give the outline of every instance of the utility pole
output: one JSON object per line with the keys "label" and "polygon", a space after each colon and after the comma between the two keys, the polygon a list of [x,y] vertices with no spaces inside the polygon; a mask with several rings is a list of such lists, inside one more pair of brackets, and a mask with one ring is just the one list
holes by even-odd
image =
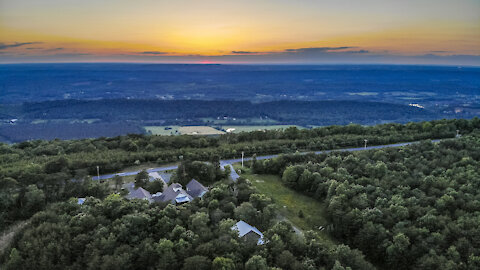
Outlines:
{"label": "utility pole", "polygon": [[98,176],[97,180],[100,180],[99,170],[99,166],[98,165],[96,166],[97,170],[97,178]]}
{"label": "utility pole", "polygon": [[368,140],[366,139],[364,139],[365,144],[364,148],[366,149],[367,148],[367,144]]}
{"label": "utility pole", "polygon": [[244,151],[242,151],[242,169],[244,166]]}

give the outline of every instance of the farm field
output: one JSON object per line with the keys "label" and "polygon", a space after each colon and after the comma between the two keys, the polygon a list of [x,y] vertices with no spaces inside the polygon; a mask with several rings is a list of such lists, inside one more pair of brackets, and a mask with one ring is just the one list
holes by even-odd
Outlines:
{"label": "farm field", "polygon": [[185,135],[220,135],[225,133],[225,132],[212,128],[214,127],[204,126],[183,126],[179,128],[179,130],[180,134]]}
{"label": "farm field", "polygon": [[145,126],[143,127],[148,134],[157,135],[180,135],[180,134],[179,130],[180,126]]}
{"label": "farm field", "polygon": [[211,117],[207,117],[205,118],[201,118],[201,120],[210,125],[226,125],[245,124],[260,125],[264,125],[275,124],[279,122],[275,120],[274,119],[262,117],[240,118],[227,118],[225,119],[221,118],[219,119]]}
{"label": "farm field", "polygon": [[295,126],[299,129],[304,129],[304,127],[296,125],[247,125],[245,126],[229,125],[227,126],[222,126],[222,130],[235,129],[232,133],[248,132],[262,130],[268,130],[285,129],[289,127]]}
{"label": "farm field", "polygon": [[216,129],[212,127],[206,126],[143,126],[147,133],[155,135],[220,135],[226,133]]}

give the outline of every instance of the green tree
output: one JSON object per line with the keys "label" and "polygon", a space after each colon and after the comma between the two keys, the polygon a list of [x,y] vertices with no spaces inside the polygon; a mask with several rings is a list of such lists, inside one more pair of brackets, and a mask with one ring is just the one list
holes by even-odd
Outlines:
{"label": "green tree", "polygon": [[115,185],[115,189],[118,191],[123,183],[123,178],[117,175],[115,175],[115,178],[114,176],[113,181]]}
{"label": "green tree", "polygon": [[216,257],[213,261],[212,265],[212,269],[215,270],[233,270],[235,269],[235,265],[232,259],[223,257]]}
{"label": "green tree", "polygon": [[141,170],[135,177],[135,187],[138,188],[140,187],[145,188],[147,185],[149,181],[149,177],[148,172],[144,169],[145,170]]}
{"label": "green tree", "polygon": [[210,269],[211,265],[211,261],[206,257],[204,256],[200,256],[196,255],[185,259],[185,261],[182,269],[185,270],[206,270]]}
{"label": "green tree", "polygon": [[267,270],[268,268],[267,261],[262,257],[258,255],[253,255],[245,264],[245,270]]}

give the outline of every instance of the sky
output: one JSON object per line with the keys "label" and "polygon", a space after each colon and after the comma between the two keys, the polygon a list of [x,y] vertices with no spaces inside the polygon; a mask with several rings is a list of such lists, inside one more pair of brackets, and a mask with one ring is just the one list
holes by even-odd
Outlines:
{"label": "sky", "polygon": [[45,62],[152,62],[167,63],[312,64],[359,63],[467,65],[480,65],[480,0],[270,0],[34,0],[0,0],[0,63]]}

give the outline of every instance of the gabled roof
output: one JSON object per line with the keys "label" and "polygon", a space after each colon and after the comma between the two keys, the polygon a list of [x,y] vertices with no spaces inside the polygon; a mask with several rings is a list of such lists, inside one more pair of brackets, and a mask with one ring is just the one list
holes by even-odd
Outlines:
{"label": "gabled roof", "polygon": [[208,188],[204,187],[201,183],[194,179],[192,179],[186,186],[186,190],[189,195],[195,198],[198,197],[202,197],[208,190]]}
{"label": "gabled roof", "polygon": [[169,183],[172,175],[171,173],[160,173],[160,175],[164,182],[167,184]]}
{"label": "gabled roof", "polygon": [[128,182],[130,183],[126,183],[122,185],[122,188],[126,189],[129,193],[134,191],[135,190],[135,186],[134,182]]}
{"label": "gabled roof", "polygon": [[230,229],[235,230],[237,230],[240,238],[253,231],[255,233],[259,236],[259,238],[257,244],[261,245],[264,243],[263,238],[263,234],[255,227],[254,227],[243,221],[239,221]]}
{"label": "gabled roof", "polygon": [[[193,200],[193,198],[187,193],[183,189],[181,185],[177,183],[172,183],[162,194],[162,195],[152,198],[156,201],[179,203]],[[177,202],[177,196],[179,196],[179,194],[183,195],[181,199]]]}
{"label": "gabled roof", "polygon": [[150,200],[152,196],[151,195],[148,191],[140,187],[140,188],[137,189],[129,193],[127,196],[128,199],[145,199]]}

